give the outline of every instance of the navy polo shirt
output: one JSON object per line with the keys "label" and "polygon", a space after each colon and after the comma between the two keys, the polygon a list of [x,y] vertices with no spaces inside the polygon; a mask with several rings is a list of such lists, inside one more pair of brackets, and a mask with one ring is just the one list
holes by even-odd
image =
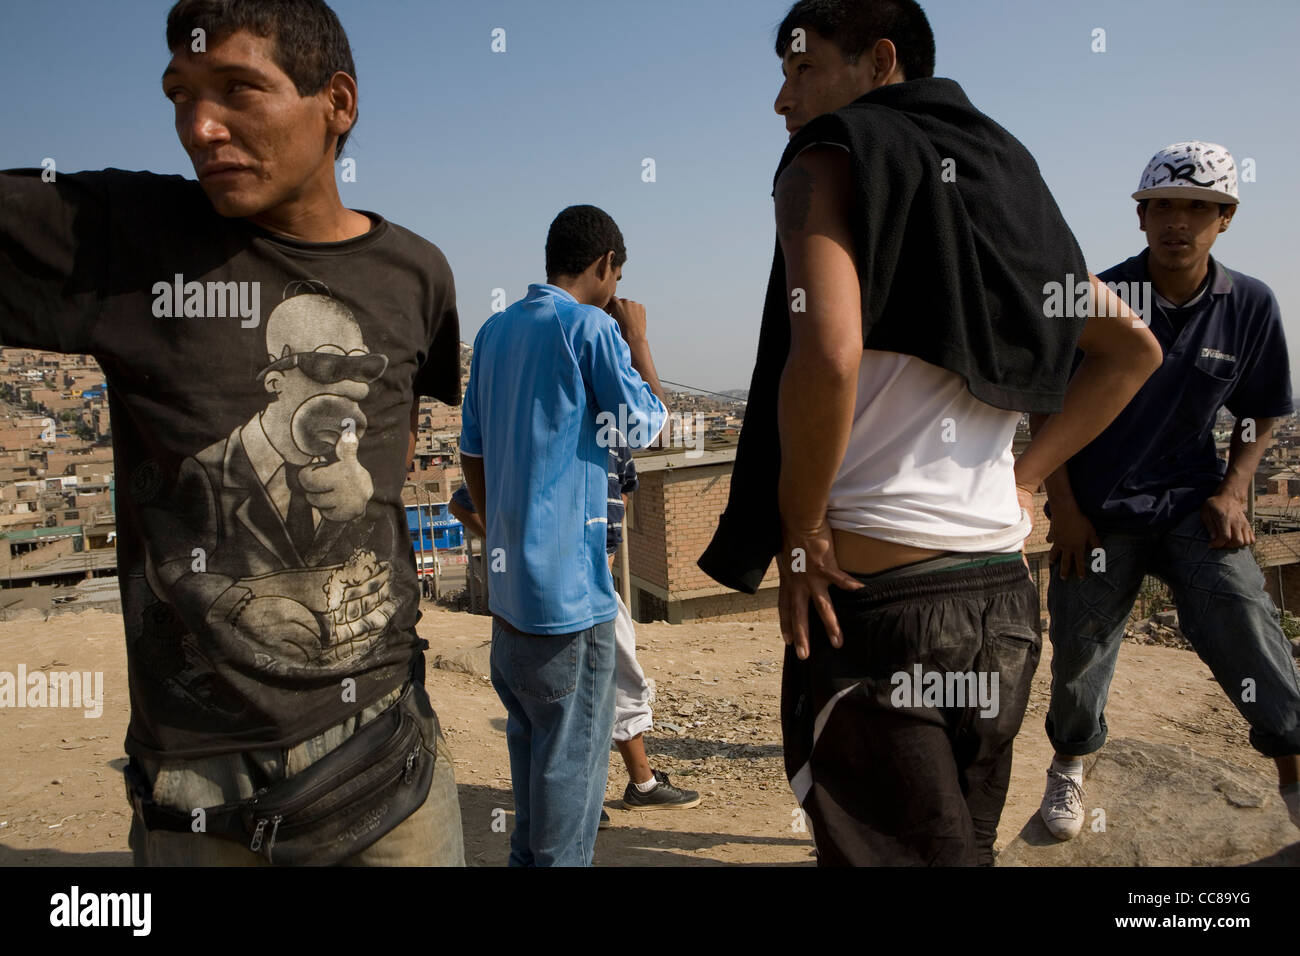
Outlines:
{"label": "navy polo shirt", "polygon": [[[1217,454],[1211,429],[1221,406],[1235,417],[1266,418],[1285,416],[1292,412],[1289,362],[1279,307],[1271,289],[1258,280],[1226,268],[1210,257],[1209,288],[1201,298],[1184,308],[1171,309],[1158,304],[1153,288],[1150,299],[1150,327],[1164,353],[1164,361],[1110,426],[1068,461],[1069,480],[1081,510],[1099,529],[1138,530],[1177,521],[1197,511],[1220,484],[1228,466]],[[1148,282],[1147,249],[1098,276],[1104,282]],[[1076,353],[1075,367],[1082,361],[1082,353]]]}

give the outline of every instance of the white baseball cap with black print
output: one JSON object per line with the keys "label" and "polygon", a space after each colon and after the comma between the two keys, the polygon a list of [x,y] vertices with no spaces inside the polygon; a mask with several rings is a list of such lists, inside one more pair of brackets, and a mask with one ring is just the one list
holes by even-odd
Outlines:
{"label": "white baseball cap with black print", "polygon": [[1171,145],[1163,149],[1152,158],[1144,171],[1138,191],[1132,194],[1132,199],[1177,198],[1200,199],[1218,203],[1239,204],[1237,169],[1232,156],[1222,145],[1198,141],[1190,141]]}

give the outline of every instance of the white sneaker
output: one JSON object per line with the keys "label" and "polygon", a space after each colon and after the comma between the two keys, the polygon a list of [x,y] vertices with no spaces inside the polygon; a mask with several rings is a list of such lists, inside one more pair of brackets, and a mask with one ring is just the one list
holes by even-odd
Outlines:
{"label": "white sneaker", "polygon": [[1068,840],[1080,834],[1084,819],[1082,783],[1052,766],[1047,771],[1048,782],[1040,809],[1040,815],[1051,834],[1059,840]]}

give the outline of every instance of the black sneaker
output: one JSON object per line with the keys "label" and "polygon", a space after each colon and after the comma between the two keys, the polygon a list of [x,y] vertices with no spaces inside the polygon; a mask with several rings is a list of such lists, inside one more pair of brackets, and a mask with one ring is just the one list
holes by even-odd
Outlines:
{"label": "black sneaker", "polygon": [[600,816],[598,829],[603,830],[609,828],[612,824],[611,819],[606,811],[602,808]]}
{"label": "black sneaker", "polygon": [[683,790],[671,785],[667,774],[661,771],[653,771],[657,785],[648,792],[641,792],[631,781],[626,787],[623,800],[624,810],[688,809],[696,806],[702,801],[697,791]]}

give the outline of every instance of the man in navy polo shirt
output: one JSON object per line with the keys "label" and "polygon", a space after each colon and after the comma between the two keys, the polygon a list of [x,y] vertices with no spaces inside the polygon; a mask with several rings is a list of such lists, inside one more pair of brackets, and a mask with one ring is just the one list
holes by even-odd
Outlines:
{"label": "man in navy polo shirt", "polygon": [[[1258,280],[1226,268],[1209,255],[1216,236],[1227,230],[1239,203],[1235,165],[1227,149],[1210,143],[1188,142],[1167,147],[1150,160],[1135,198],[1148,249],[1099,275],[1143,315],[1165,353],[1164,362],[1110,426],[1046,481],[1053,547],[1048,561],[1060,564],[1048,590],[1053,682],[1046,728],[1055,750],[1040,814],[1057,839],[1071,839],[1083,823],[1082,756],[1101,749],[1107,734],[1104,708],[1126,622],[1145,574],[1155,575],[1170,585],[1184,634],[1248,723],[1251,745],[1277,763],[1280,790],[1293,823],[1300,824],[1300,685],[1291,652],[1249,546],[1256,539],[1245,511],[1249,490],[1276,419],[1292,412],[1288,357],[1278,305],[1270,289]],[[1228,461],[1218,458],[1211,429],[1221,406],[1236,418]]]}
{"label": "man in navy polo shirt", "polygon": [[494,617],[491,662],[492,682],[508,712],[507,733],[516,814],[509,863],[517,866],[590,865],[604,796],[614,718],[615,594],[606,559],[609,436],[606,415],[619,422],[630,448],[647,448],[666,424],[667,410],[646,338],[644,306],[614,296],[626,254],[620,229],[606,213],[590,205],[564,209],[550,226],[546,246],[547,284],[531,284],[526,297],[488,320],[477,335],[463,409],[460,447],[466,484],[487,531],[485,563],[489,576],[489,607]]}

